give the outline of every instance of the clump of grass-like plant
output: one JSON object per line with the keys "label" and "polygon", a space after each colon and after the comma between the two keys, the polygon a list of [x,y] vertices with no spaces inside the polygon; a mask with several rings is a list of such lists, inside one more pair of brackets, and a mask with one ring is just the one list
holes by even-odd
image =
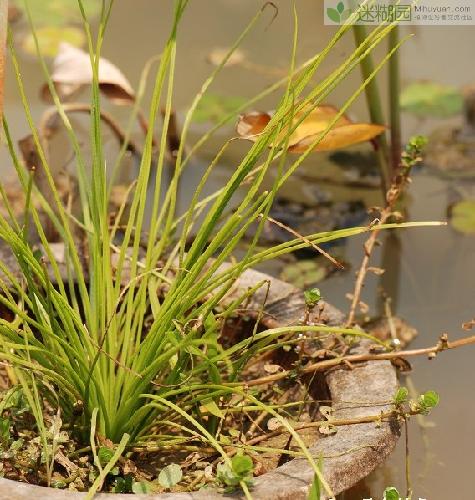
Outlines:
{"label": "clump of grass-like plant", "polygon": [[[323,51],[299,67],[295,65],[297,42],[297,16],[288,77],[258,97],[279,89],[280,96],[270,123],[241,160],[222,189],[203,199],[202,190],[230,142],[225,143],[200,180],[184,214],[177,215],[177,195],[181,176],[192,156],[213,131],[207,134],[186,154],[184,149],[195,109],[225,63],[226,57],[205,82],[192,103],[184,121],[172,178],[162,197],[166,156],[167,131],[172,111],[178,31],[189,0],[176,0],[170,35],[160,55],[149,110],[149,127],[139,171],[116,220],[126,224],[110,223],[109,205],[110,187],[101,136],[99,58],[113,1],[104,2],[97,36],[94,40],[82,1],[78,0],[88,41],[93,71],[91,133],[92,164],[86,165],[79,142],[63,108],[38,49],[50,90],[75,153],[82,214],[78,219],[62,203],[40,136],[33,120],[10,33],[9,42],[14,74],[41,163],[32,170],[25,169],[17,157],[6,117],[3,122],[6,140],[26,200],[24,221],[0,215],[0,237],[13,254],[19,267],[15,273],[1,261],[0,302],[13,319],[0,319],[0,358],[7,364],[11,379],[20,384],[36,421],[46,456],[47,483],[51,483],[54,455],[44,417],[45,406],[58,410],[66,427],[91,452],[99,471],[90,491],[98,490],[120,456],[128,449],[181,444],[191,436],[216,450],[224,465],[222,475],[248,491],[248,477],[230,474],[236,466],[219,440],[224,409],[231,399],[269,413],[291,432],[313,467],[327,493],[332,494],[318,467],[299,436],[279,412],[240,384],[240,374],[248,359],[289,333],[285,328],[260,332],[228,349],[219,342],[223,325],[247,299],[252,290],[220,310],[222,301],[242,273],[253,266],[309,245],[314,245],[368,231],[367,226],[314,234],[263,250],[256,249],[260,234],[276,193],[392,55],[390,51],[376,67],[373,74],[351,95],[331,125],[317,138],[305,154],[287,159],[286,142],[298,124],[293,119],[297,112],[311,113],[395,26],[378,26],[334,72],[314,84],[321,64],[350,26],[351,20],[339,29]],[[50,219],[64,247],[64,264],[58,265],[54,246],[48,241],[42,223],[43,212]],[[242,258],[233,261],[234,251],[248,229],[257,222],[257,229]],[[39,168],[47,180],[54,204],[50,205],[34,185]],[[358,334],[362,331],[317,325],[304,327],[309,332]],[[164,111],[158,154],[153,153],[153,131],[162,107]],[[231,47],[229,57],[269,6],[265,5]],[[102,440],[117,445],[105,462],[99,455]],[[270,190],[262,191],[263,180],[270,168],[278,171]],[[229,212],[233,196],[244,183],[247,187],[242,200]],[[38,234],[39,244],[30,241],[31,228]],[[2,189],[5,208],[13,215],[9,201]]]}

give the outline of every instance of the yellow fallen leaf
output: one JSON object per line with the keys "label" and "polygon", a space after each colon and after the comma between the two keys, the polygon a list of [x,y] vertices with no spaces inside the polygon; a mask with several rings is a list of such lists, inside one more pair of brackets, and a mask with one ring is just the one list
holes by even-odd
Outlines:
{"label": "yellow fallen leaf", "polygon": [[[294,115],[292,122],[292,126],[298,125],[289,138],[288,148],[290,152],[300,153],[306,151],[310,146],[338,115],[338,109],[330,105],[322,105],[315,108],[309,113],[305,108]],[[382,133],[386,128],[382,125],[359,123],[353,123],[346,115],[342,115],[336,121],[332,128],[314,149],[314,151],[326,151],[333,150],[370,140]],[[240,137],[254,142],[264,130],[272,117],[272,113],[258,112],[251,112],[240,116],[237,126],[237,132]],[[283,129],[277,139],[278,143],[282,142],[287,132]]]}
{"label": "yellow fallen leaf", "polygon": [[[379,135],[385,130],[385,126],[372,124],[358,123],[332,128],[312,151],[330,151],[350,146],[361,142],[368,141]],[[289,152],[300,153],[305,152],[308,148],[317,138],[321,132],[317,134],[311,135],[306,137],[297,143],[289,147]]]}

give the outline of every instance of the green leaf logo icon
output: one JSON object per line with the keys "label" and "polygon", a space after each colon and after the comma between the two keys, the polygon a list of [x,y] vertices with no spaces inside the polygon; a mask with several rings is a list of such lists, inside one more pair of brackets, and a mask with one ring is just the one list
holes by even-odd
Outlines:
{"label": "green leaf logo icon", "polygon": [[328,8],[327,10],[327,14],[330,20],[331,20],[336,23],[340,23],[340,14],[337,9],[332,8]]}
{"label": "green leaf logo icon", "polygon": [[336,6],[336,8],[327,8],[327,17],[335,23],[339,24],[347,20],[351,13],[351,9],[345,9],[345,5],[343,1],[340,1]]}

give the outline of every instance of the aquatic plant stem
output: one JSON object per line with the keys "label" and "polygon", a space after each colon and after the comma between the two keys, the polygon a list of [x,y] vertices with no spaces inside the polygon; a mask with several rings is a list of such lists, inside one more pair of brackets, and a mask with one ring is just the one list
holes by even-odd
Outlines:
{"label": "aquatic plant stem", "polygon": [[[390,168],[390,179],[392,179],[397,172],[402,148],[401,129],[400,89],[400,68],[399,53],[396,51],[388,63],[389,73],[389,96],[390,118],[390,135],[391,139],[390,144],[391,155]],[[399,32],[400,28],[397,24],[388,35],[388,51],[399,44]]]}
{"label": "aquatic plant stem", "polygon": [[[384,125],[385,121],[377,80],[373,79],[365,86],[365,92],[370,119],[372,123]],[[381,185],[384,196],[390,184],[390,169],[388,163],[388,143],[384,133],[375,138],[376,152],[381,171]],[[375,66],[371,54],[369,54],[359,62],[363,80],[367,80],[373,74]],[[360,46],[367,39],[367,32],[365,26],[356,24],[352,26],[356,47]]]}

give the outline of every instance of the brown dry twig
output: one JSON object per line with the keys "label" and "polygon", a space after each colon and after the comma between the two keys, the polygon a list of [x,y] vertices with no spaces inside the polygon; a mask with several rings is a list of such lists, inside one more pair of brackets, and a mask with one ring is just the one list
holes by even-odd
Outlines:
{"label": "brown dry twig", "polygon": [[[419,139],[415,139],[408,144],[405,151],[402,155],[398,173],[394,177],[391,185],[386,194],[386,206],[380,210],[380,215],[369,225],[371,227],[384,225],[390,218],[396,215],[394,211],[397,202],[406,187],[410,181],[409,175],[412,167],[421,161],[421,150],[425,142]],[[354,325],[356,312],[357,308],[360,303],[360,299],[366,276],[370,269],[369,264],[372,253],[376,244],[380,230],[376,229],[370,235],[364,245],[364,256],[359,270],[358,270],[349,313],[345,326],[348,327]]]}
{"label": "brown dry twig", "polygon": [[266,220],[289,232],[291,234],[295,236],[300,239],[308,245],[310,246],[329,260],[339,269],[344,269],[343,265],[333,257],[320,247],[307,238],[288,226],[279,221],[276,220],[269,216],[266,216]]}
{"label": "brown dry twig", "polygon": [[[309,364],[300,368],[299,373],[309,373],[328,370],[330,368],[348,363],[357,363],[378,360],[391,360],[401,358],[425,355],[432,359],[440,352],[446,350],[453,349],[467,345],[475,344],[475,336],[466,337],[449,343],[447,334],[443,334],[436,345],[431,347],[401,351],[396,351],[381,353],[374,353],[346,355]],[[294,374],[293,370],[286,370],[278,373],[251,380],[245,382],[247,387],[269,384],[286,378]]]}

